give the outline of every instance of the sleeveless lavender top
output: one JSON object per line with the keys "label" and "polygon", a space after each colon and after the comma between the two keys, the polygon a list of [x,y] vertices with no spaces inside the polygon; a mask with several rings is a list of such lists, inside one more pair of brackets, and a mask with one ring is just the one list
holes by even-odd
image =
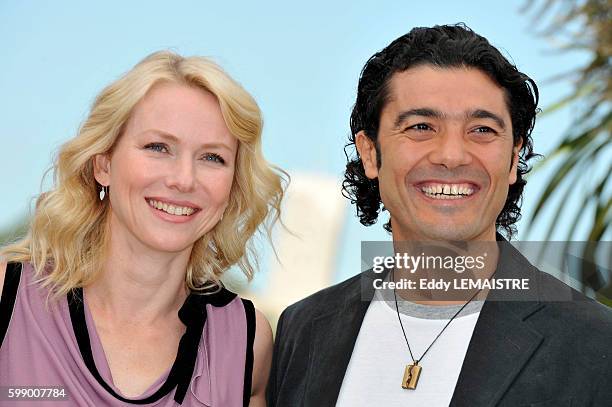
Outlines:
{"label": "sleeveless lavender top", "polygon": [[171,406],[217,406],[228,407],[248,405],[250,396],[255,326],[255,313],[252,303],[224,289],[212,295],[189,295],[178,315],[187,328],[181,340],[174,365],[140,396],[134,399],[124,398],[113,384],[110,370],[91,315],[82,298],[82,290],[78,289],[63,299],[45,304],[47,291],[32,281],[33,267],[25,263],[20,274],[20,264],[8,264],[0,307],[0,387],[5,394],[0,394],[0,405],[24,407],[28,402],[7,399],[7,387],[26,386],[48,387],[59,386],[65,389],[69,398],[41,404],[63,406],[133,406],[140,405],[164,407]]}

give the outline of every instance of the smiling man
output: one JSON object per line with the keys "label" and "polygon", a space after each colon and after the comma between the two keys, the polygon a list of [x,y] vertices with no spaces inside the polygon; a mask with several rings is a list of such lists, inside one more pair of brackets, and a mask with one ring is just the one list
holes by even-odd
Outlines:
{"label": "smiling man", "polygon": [[504,90],[485,72],[469,66],[453,66],[441,68],[431,64],[423,64],[395,74],[389,80],[384,98],[388,100],[381,112],[377,137],[372,137],[363,129],[356,132],[356,144],[368,179],[378,180],[380,195],[385,207],[390,213],[394,241],[422,240],[450,240],[454,241],[495,240],[495,222],[505,203],[509,187],[517,182],[518,153],[522,144],[522,137],[513,138],[511,119]]}
{"label": "smiling man", "polygon": [[[463,25],[413,29],[370,58],[362,71],[352,115],[350,143],[357,151],[347,164],[343,188],[364,225],[375,224],[382,209],[391,215],[385,229],[391,233],[397,260],[413,255],[411,264],[427,264],[423,242],[434,242],[435,253],[449,251],[475,255],[474,245],[485,244],[489,255],[472,257],[470,264],[483,264],[484,286],[494,286],[492,280],[518,282],[535,290],[517,291],[509,298],[490,291],[474,289],[442,302],[429,291],[398,289],[386,297],[371,284],[378,276],[399,287],[401,273],[398,262],[385,273],[370,270],[311,296],[287,308],[279,319],[272,371],[268,389],[268,403],[272,406],[541,406],[601,406],[612,400],[609,383],[612,372],[609,344],[612,333],[612,318],[609,310],[533,267],[520,253],[508,245],[500,233],[513,237],[530,158],[534,158],[531,135],[537,111],[538,93],[536,85],[483,38]],[[409,288],[416,277],[431,277],[435,267],[425,266],[406,281]],[[463,269],[467,256],[458,265]],[[451,286],[440,280],[441,287]],[[562,302],[560,293],[568,294]]]}

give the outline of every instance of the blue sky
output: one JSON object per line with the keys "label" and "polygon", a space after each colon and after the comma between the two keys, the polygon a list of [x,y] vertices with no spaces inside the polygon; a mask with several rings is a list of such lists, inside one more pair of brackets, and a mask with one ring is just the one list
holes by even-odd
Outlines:
{"label": "blue sky", "polygon": [[[212,57],[252,93],[262,108],[265,120],[264,149],[269,160],[290,172],[305,172],[323,174],[340,179],[345,164],[343,148],[348,132],[348,119],[360,70],[367,59],[394,39],[416,26],[463,22],[487,38],[540,85],[542,107],[546,106],[571,90],[569,83],[550,83],[548,79],[581,63],[586,55],[556,53],[554,44],[536,35],[530,15],[519,13],[523,1],[498,2],[484,1],[314,1],[295,3],[279,1],[237,2],[175,1],[122,2],[111,0],[102,2],[40,2],[25,1],[0,3],[0,47],[4,52],[0,69],[0,110],[2,114],[0,133],[4,155],[0,163],[0,228],[6,228],[22,217],[41,187],[41,179],[61,143],[74,135],[95,96],[102,88],[152,51],[169,48],[185,55],[199,54]],[[537,151],[548,153],[570,123],[571,113],[566,110],[540,119],[533,134]],[[347,237],[342,246],[345,251],[359,250],[359,240],[386,239],[381,227],[363,228],[349,212],[344,230]],[[528,214],[546,177],[543,171],[533,176],[528,186],[524,209]],[[545,228],[539,228],[531,238],[536,238]]]}

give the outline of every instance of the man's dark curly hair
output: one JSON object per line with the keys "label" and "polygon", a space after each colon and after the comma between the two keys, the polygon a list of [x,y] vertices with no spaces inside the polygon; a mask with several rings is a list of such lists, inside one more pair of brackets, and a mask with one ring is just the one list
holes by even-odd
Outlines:
{"label": "man's dark curly hair", "polygon": [[[359,79],[356,102],[353,108],[350,120],[351,134],[345,149],[347,162],[343,184],[343,195],[356,205],[357,214],[362,224],[368,226],[376,223],[382,204],[379,191],[378,179],[368,180],[355,147],[356,134],[363,130],[366,136],[374,142],[376,146],[379,166],[381,158],[377,140],[380,115],[389,97],[389,84],[392,75],[418,66],[429,65],[441,68],[475,68],[485,73],[505,91],[512,123],[514,146],[522,139],[522,146],[519,156],[517,180],[510,188],[504,207],[496,221],[496,226],[510,238],[516,231],[515,223],[519,220],[523,189],[526,184],[524,175],[530,171],[529,160],[537,156],[533,151],[531,133],[534,127],[539,95],[537,86],[531,78],[521,72],[484,38],[463,24],[411,29],[409,33],[398,38],[381,51],[373,55],[364,66]],[[383,226],[391,233],[391,221]]]}

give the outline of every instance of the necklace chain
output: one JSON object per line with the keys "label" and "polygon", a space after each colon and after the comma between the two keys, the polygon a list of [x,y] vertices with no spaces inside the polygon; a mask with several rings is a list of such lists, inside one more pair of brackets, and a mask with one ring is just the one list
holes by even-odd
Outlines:
{"label": "necklace chain", "polygon": [[[393,291],[396,310],[399,322],[412,360],[415,365],[418,365],[419,363],[437,340],[454,319],[458,315],[476,296],[482,289],[477,290],[475,294],[453,315],[442,329],[428,347],[423,353],[419,359],[415,359],[411,350],[407,336],[400,316],[399,309],[396,292],[394,287]],[[395,280],[394,267],[391,271],[392,275],[392,279]]]}

